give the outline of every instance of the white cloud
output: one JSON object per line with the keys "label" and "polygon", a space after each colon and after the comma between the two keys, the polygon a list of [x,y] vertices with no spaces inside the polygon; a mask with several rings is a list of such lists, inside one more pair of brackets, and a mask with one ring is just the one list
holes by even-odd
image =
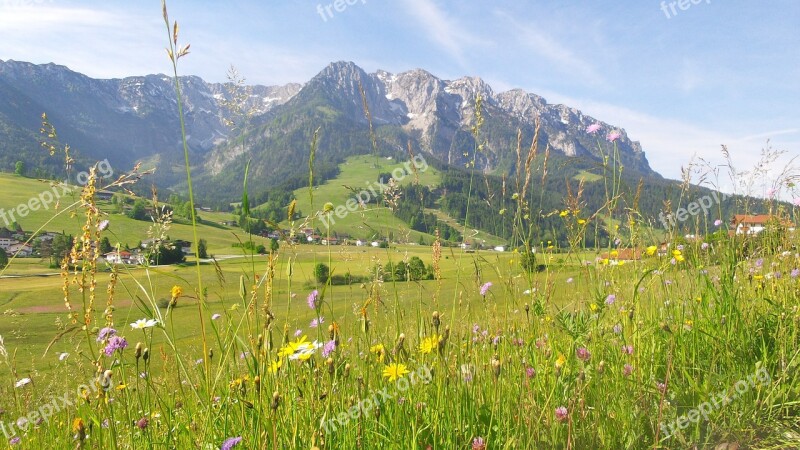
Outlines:
{"label": "white cloud", "polygon": [[404,0],[404,4],[408,7],[409,12],[421,23],[421,28],[427,33],[429,38],[450,54],[463,67],[466,61],[464,57],[465,48],[471,45],[480,45],[479,41],[468,32],[462,29],[458,23],[447,16],[442,9],[438,7],[433,0]]}

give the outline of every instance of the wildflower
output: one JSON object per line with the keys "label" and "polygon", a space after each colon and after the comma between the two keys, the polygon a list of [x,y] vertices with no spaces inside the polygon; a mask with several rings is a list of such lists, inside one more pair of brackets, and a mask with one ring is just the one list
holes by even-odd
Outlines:
{"label": "wildflower", "polygon": [[486,296],[486,295],[493,284],[492,282],[487,282],[483,284],[480,289],[480,293],[482,296]]}
{"label": "wildflower", "polygon": [[764,262],[763,258],[758,258],[760,259],[756,260],[755,265],[757,268],[761,268],[762,267]]}
{"label": "wildflower", "polygon": [[613,332],[616,334],[621,334],[622,332],[622,325],[618,323],[619,324],[615,324],[613,328]]}
{"label": "wildflower", "polygon": [[225,440],[220,448],[220,450],[229,450],[236,446],[241,442],[243,438],[240,436],[238,437],[232,437]]}
{"label": "wildflower", "polygon": [[586,127],[585,131],[589,134],[594,134],[601,129],[601,125],[599,123],[595,123]]}
{"label": "wildflower", "polygon": [[657,382],[656,385],[658,389],[662,394],[666,392],[666,384],[661,382]]}
{"label": "wildflower", "polygon": [[114,329],[110,327],[104,327],[99,331],[98,336],[96,340],[97,342],[101,342],[105,339],[107,339],[115,335],[116,335],[117,331]]}
{"label": "wildflower", "polygon": [[719,227],[722,223],[723,222],[719,219],[717,219],[716,221],[715,219],[714,225],[715,227]]}
{"label": "wildflower", "polygon": [[573,282],[574,281],[572,277],[568,278],[566,281],[568,284]]}
{"label": "wildflower", "polygon": [[582,361],[587,361],[591,358],[591,353],[585,347],[581,347],[576,350],[576,357]]}
{"label": "wildflower", "polygon": [[211,316],[211,320],[218,320],[221,316],[220,314],[216,313]]}
{"label": "wildflower", "polygon": [[610,305],[614,304],[614,303],[616,299],[616,295],[614,294],[610,294],[606,297],[605,302],[605,304],[610,306]]}
{"label": "wildflower", "polygon": [[634,351],[633,346],[631,345],[623,345],[622,348],[622,352],[628,355],[632,355]]}
{"label": "wildflower", "polygon": [[568,216],[569,212],[569,210],[563,210],[565,211],[561,211],[559,215],[563,218],[564,217]]}
{"label": "wildflower", "polygon": [[317,318],[316,318],[311,321],[309,325],[309,327],[313,328],[317,328],[320,324],[324,323],[324,317],[319,316],[321,317]]}
{"label": "wildflower", "polygon": [[487,446],[485,440],[481,437],[477,437],[473,439],[472,446],[472,450],[486,450]]}
{"label": "wildflower", "polygon": [[69,353],[63,352],[64,353],[60,353],[58,357],[59,359],[59,361],[63,361],[69,357]]}
{"label": "wildflower", "polygon": [[312,309],[316,310],[319,306],[318,302],[318,298],[319,294],[318,290],[313,290],[309,295],[307,298],[307,302],[310,309]]}
{"label": "wildflower", "polygon": [[791,278],[797,278],[799,275],[800,277],[800,269],[796,268],[792,270],[790,274]]}
{"label": "wildflower", "polygon": [[567,408],[563,406],[559,406],[559,407],[555,409],[555,418],[560,422],[567,420],[568,416],[568,412]]}
{"label": "wildflower", "polygon": [[269,373],[277,373],[277,372],[280,368],[282,364],[283,359],[278,359],[278,360],[271,362],[269,367],[268,370]]}
{"label": "wildflower", "polygon": [[625,364],[623,368],[623,375],[626,376],[626,377],[631,375],[634,369],[632,368],[634,367],[629,364]]}
{"label": "wildflower", "polygon": [[536,372],[534,368],[532,367],[527,367],[526,370],[526,374],[527,378],[531,378],[535,376],[536,374]]}
{"label": "wildflower", "polygon": [[440,340],[440,337],[434,334],[430,337],[427,337],[423,339],[419,346],[420,353],[426,354],[430,353],[437,348]]}
{"label": "wildflower", "polygon": [[18,388],[19,388],[31,383],[32,381],[31,379],[26,377],[19,380],[15,383],[15,387]]}
{"label": "wildflower", "polygon": [[322,356],[327,358],[333,351],[335,351],[337,345],[335,340],[330,340],[323,346],[322,355]]}
{"label": "wildflower", "polygon": [[556,368],[560,368],[566,363],[566,359],[564,355],[563,354],[559,354],[556,360],[555,364]]}
{"label": "wildflower", "polygon": [[400,378],[402,378],[405,374],[409,373],[409,371],[404,364],[393,363],[384,367],[383,376],[391,382],[395,381]]}
{"label": "wildflower", "polygon": [[85,424],[81,418],[74,418],[72,425],[72,430],[75,434],[75,438],[80,441],[85,440],[86,436]]}
{"label": "wildflower", "polygon": [[16,445],[21,442],[21,438],[19,436],[15,436],[9,440],[9,444],[12,445]]}
{"label": "wildflower", "polygon": [[107,345],[104,349],[105,356],[110,356],[117,350],[122,350],[128,346],[127,341],[123,337],[117,336],[112,336],[108,341]]}
{"label": "wildflower", "polygon": [[182,296],[183,292],[181,287],[177,285],[174,285],[171,289],[171,295],[173,299],[176,299]]}
{"label": "wildflower", "polygon": [[599,308],[597,304],[593,302],[593,303],[590,304],[590,309],[592,312],[596,312]]}
{"label": "wildflower", "polygon": [[610,257],[613,258],[617,258],[619,254],[617,250],[612,250],[610,253]]}
{"label": "wildflower", "polygon": [[617,140],[621,137],[621,133],[617,132],[618,131],[614,131],[607,134],[606,138],[609,142],[613,142]]}
{"label": "wildflower", "polygon": [[136,426],[140,429],[142,430],[146,429],[149,423],[148,419],[146,417],[142,417],[136,422]]}
{"label": "wildflower", "polygon": [[580,225],[584,225],[586,222],[586,220],[582,219],[580,219],[576,222]]}
{"label": "wildflower", "polygon": [[647,246],[646,252],[648,256],[651,256],[655,254],[657,250],[657,247],[653,245],[648,247]]}
{"label": "wildflower", "polygon": [[157,325],[158,321],[154,319],[140,319],[135,322],[130,324],[132,329],[141,329],[150,328],[156,325]]}
{"label": "wildflower", "polygon": [[294,333],[294,337],[298,337],[302,334],[302,330],[301,329],[297,329]]}

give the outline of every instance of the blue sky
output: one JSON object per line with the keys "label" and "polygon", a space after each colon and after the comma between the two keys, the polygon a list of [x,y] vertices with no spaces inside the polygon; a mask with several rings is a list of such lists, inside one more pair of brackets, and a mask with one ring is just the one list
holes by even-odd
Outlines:
{"label": "blue sky", "polygon": [[[497,92],[517,87],[543,96],[551,103],[564,103],[626,130],[632,139],[640,141],[654,169],[673,179],[694,155],[719,163],[721,143],[728,145],[738,170],[754,165],[768,138],[775,149],[787,151],[784,161],[800,152],[800,4],[795,0],[752,1],[740,0],[682,0],[687,9],[670,0],[589,1],[538,1],[342,0],[343,10],[337,12],[333,0],[200,1],[174,0],[168,2],[170,18],[179,21],[182,41],[192,45],[192,53],[182,61],[181,74],[195,74],[211,81],[223,81],[231,63],[252,83],[273,84],[307,81],[332,61],[351,60],[370,72],[381,68],[394,73],[421,67],[446,80],[468,75],[483,77]],[[0,58],[44,63],[53,61],[94,77],[104,78],[168,72],[170,68],[164,52],[166,37],[159,1],[0,0]]]}

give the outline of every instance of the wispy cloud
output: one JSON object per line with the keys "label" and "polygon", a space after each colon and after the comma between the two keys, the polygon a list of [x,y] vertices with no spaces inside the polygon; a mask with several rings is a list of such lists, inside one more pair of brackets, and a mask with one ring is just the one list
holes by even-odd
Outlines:
{"label": "wispy cloud", "polygon": [[519,21],[505,12],[497,10],[493,14],[512,27],[513,35],[517,37],[519,43],[532,50],[538,55],[554,65],[561,72],[565,74],[576,75],[585,82],[592,85],[603,84],[603,79],[598,71],[588,62],[577,56],[574,51],[551,35],[541,32],[541,25],[529,23],[525,24]]}
{"label": "wispy cloud", "polygon": [[403,2],[408,9],[409,13],[420,22],[422,30],[427,34],[428,38],[434,42],[451,56],[463,67],[466,62],[464,55],[466,48],[471,45],[478,45],[480,41],[466,31],[454,20],[450,17],[432,0],[404,0]]}

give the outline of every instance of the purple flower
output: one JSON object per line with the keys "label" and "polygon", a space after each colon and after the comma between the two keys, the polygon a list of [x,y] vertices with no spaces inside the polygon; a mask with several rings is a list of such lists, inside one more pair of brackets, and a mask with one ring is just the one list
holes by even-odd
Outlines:
{"label": "purple flower", "polygon": [[307,298],[307,302],[310,309],[312,309],[316,310],[319,305],[318,304],[318,297],[319,293],[318,290],[313,290],[309,295]]}
{"label": "purple flower", "polygon": [[324,323],[324,317],[320,316],[318,319],[316,318],[311,321],[309,325],[312,328],[317,328],[320,324]]}
{"label": "purple flower", "polygon": [[614,131],[607,134],[606,138],[609,142],[613,142],[617,140],[621,137],[621,133],[617,132],[618,131]]}
{"label": "purple flower", "polygon": [[799,275],[800,277],[800,269],[796,268],[792,270],[790,274],[791,278],[797,278]]}
{"label": "purple flower", "polygon": [[782,273],[780,271],[776,271],[774,274],[774,276],[776,279],[780,279],[782,277]]}
{"label": "purple flower", "polygon": [[714,225],[715,227],[719,227],[722,223],[723,222],[719,219],[718,219],[714,221]]}
{"label": "purple flower", "polygon": [[473,334],[477,334],[480,330],[480,326],[478,324],[474,324],[472,331]]}
{"label": "purple flower", "polygon": [[629,364],[625,364],[623,368],[623,375],[626,376],[626,377],[631,375],[634,369],[632,368],[634,367]]}
{"label": "purple flower", "polygon": [[472,450],[486,450],[487,447],[485,441],[482,437],[477,437],[473,439],[472,446]]}
{"label": "purple flower", "polygon": [[560,422],[561,422],[565,421],[568,417],[568,412],[567,408],[563,406],[559,406],[559,407],[555,409],[555,418]]}
{"label": "purple flower", "polygon": [[324,346],[322,352],[322,356],[327,358],[333,351],[335,351],[337,345],[335,340],[329,340]]}
{"label": "purple flower", "polygon": [[501,339],[501,336],[497,335],[499,336],[495,336],[492,340],[492,344],[495,346],[497,346],[499,343]]}
{"label": "purple flower", "polygon": [[485,296],[488,292],[492,285],[493,285],[492,282],[487,282],[483,284],[480,289],[480,294],[483,296]]}
{"label": "purple flower", "polygon": [[605,300],[605,304],[608,305],[612,305],[616,301],[616,297],[615,294],[609,294]]}
{"label": "purple flower", "polygon": [[112,336],[109,340],[104,350],[105,356],[110,356],[117,350],[121,350],[125,349],[128,345],[127,341],[123,337],[117,336]]}
{"label": "purple flower", "polygon": [[136,426],[140,429],[142,430],[146,429],[149,423],[148,419],[146,417],[142,417],[136,422]]}
{"label": "purple flower", "polygon": [[656,385],[658,389],[662,394],[666,392],[666,384],[661,382],[657,382]]}
{"label": "purple flower", "polygon": [[621,334],[623,329],[621,325],[621,324],[617,323],[619,324],[614,325],[613,330],[614,333],[617,334]]}
{"label": "purple flower", "polygon": [[585,347],[581,347],[576,350],[576,357],[582,361],[587,361],[591,358],[591,353]]}
{"label": "purple flower", "polygon": [[595,123],[586,127],[585,131],[590,134],[594,134],[601,129],[601,125],[599,123]]}
{"label": "purple flower", "polygon": [[21,438],[19,436],[15,436],[9,440],[9,444],[12,445],[16,445],[20,443],[21,442]]}
{"label": "purple flower", "polygon": [[97,342],[101,342],[104,340],[116,335],[117,331],[114,329],[110,327],[104,327],[99,331],[98,336],[96,340]]}
{"label": "purple flower", "polygon": [[534,368],[533,367],[530,367],[526,368],[526,374],[527,378],[531,378],[535,376],[536,374],[536,372]]}
{"label": "purple flower", "polygon": [[633,346],[631,345],[623,345],[622,348],[622,352],[628,355],[632,355],[634,351]]}
{"label": "purple flower", "polygon": [[107,229],[110,223],[109,220],[101,220],[98,225],[98,229],[99,231],[103,231]]}
{"label": "purple flower", "polygon": [[678,245],[677,246],[677,250],[682,251],[684,250],[684,245],[680,244]]}
{"label": "purple flower", "polygon": [[220,450],[229,450],[236,446],[237,445],[242,441],[242,437],[240,436],[238,437],[232,437],[225,440],[220,448]]}
{"label": "purple flower", "polygon": [[763,258],[759,258],[755,263],[756,267],[761,268],[763,266],[763,262],[764,262]]}
{"label": "purple flower", "polygon": [[302,331],[301,329],[297,329],[294,333],[294,337],[298,337],[302,335]]}
{"label": "purple flower", "polygon": [[701,248],[702,250],[706,250],[711,246],[708,243],[704,242],[701,244]]}

